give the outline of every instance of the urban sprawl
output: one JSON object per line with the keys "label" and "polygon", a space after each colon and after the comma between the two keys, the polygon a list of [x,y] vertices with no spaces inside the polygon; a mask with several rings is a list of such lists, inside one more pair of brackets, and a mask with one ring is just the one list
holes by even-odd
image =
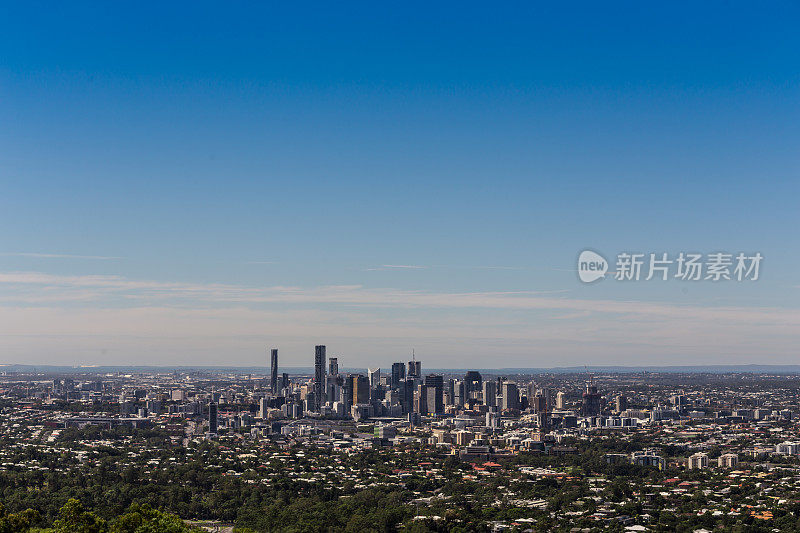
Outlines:
{"label": "urban sprawl", "polygon": [[629,531],[800,531],[800,376],[794,374],[633,372],[504,373],[496,370],[425,372],[418,358],[360,372],[340,372],[339,359],[316,345],[312,372],[282,372],[277,349],[269,349],[266,369],[259,373],[201,369],[92,371],[89,367],[68,372],[33,369],[1,372],[0,390],[0,532],[55,532],[312,531]]}

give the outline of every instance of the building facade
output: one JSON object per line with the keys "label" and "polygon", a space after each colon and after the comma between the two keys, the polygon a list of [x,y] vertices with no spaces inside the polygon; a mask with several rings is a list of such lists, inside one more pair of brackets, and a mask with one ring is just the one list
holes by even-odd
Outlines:
{"label": "building facade", "polygon": [[315,346],[314,385],[313,389],[314,393],[314,410],[318,412],[324,403],[325,387],[326,350],[326,346],[322,345]]}

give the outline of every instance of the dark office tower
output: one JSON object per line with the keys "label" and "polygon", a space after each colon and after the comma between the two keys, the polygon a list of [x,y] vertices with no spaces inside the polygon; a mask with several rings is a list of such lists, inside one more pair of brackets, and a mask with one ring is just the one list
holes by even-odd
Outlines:
{"label": "dark office tower", "polygon": [[420,384],[414,392],[414,405],[413,409],[415,413],[425,415],[429,412],[427,403],[428,397],[428,388],[425,384]]}
{"label": "dark office tower", "polygon": [[393,363],[391,370],[391,386],[394,388],[398,388],[403,380],[404,380],[406,375],[405,370],[405,365],[401,362],[397,363]]}
{"label": "dark office tower", "polygon": [[324,345],[317,345],[315,348],[315,366],[313,390],[314,392],[314,410],[318,412],[324,402],[325,384],[326,349]]}
{"label": "dark office tower", "polygon": [[329,375],[327,380],[326,387],[326,398],[331,402],[339,401],[340,396],[338,392],[341,385],[341,380],[339,376],[333,376]]}
{"label": "dark office tower", "polygon": [[443,388],[444,385],[443,376],[439,375],[430,374],[425,377],[425,386],[432,386],[436,387]]}
{"label": "dark office tower", "polygon": [[400,382],[400,401],[403,413],[406,414],[413,411],[414,403],[414,379],[408,378]]}
{"label": "dark office tower", "polygon": [[517,384],[510,382],[503,382],[502,391],[503,400],[502,405],[502,410],[519,409],[519,396]]}
{"label": "dark office tower", "polygon": [[218,419],[217,404],[212,401],[209,405],[209,433],[218,433]]}
{"label": "dark office tower", "polygon": [[271,382],[270,380],[271,392],[275,397],[278,393],[278,350],[272,348],[270,362],[271,360]]}
{"label": "dark office tower", "polygon": [[554,399],[552,390],[548,388],[543,387],[538,390],[537,395],[540,395],[544,397],[546,402],[548,412],[553,410],[554,404]]}
{"label": "dark office tower", "polygon": [[480,373],[476,371],[468,371],[465,375],[464,381],[465,393],[466,398],[469,399],[473,397],[473,392],[481,391],[482,387],[482,377]]}
{"label": "dark office tower", "polygon": [[627,400],[625,396],[621,394],[617,396],[615,401],[616,405],[615,404],[615,409],[619,414],[627,409]]}
{"label": "dark office tower", "polygon": [[547,399],[545,395],[541,392],[535,396],[531,400],[531,406],[535,414],[547,412]]}
{"label": "dark office tower", "polygon": [[343,385],[341,391],[341,395],[340,399],[344,405],[345,412],[350,413],[352,405],[353,397],[353,376],[349,375],[346,379],[343,380]]}
{"label": "dark office tower", "polygon": [[408,368],[407,377],[410,378],[417,378],[417,379],[422,377],[421,368],[421,362],[419,361],[413,360],[408,362]]}
{"label": "dark office tower", "polygon": [[584,416],[596,416],[600,414],[601,410],[601,395],[597,392],[597,388],[594,384],[593,379],[590,376],[590,380],[586,383],[586,389],[582,396],[581,414]]}
{"label": "dark office tower", "polygon": [[451,378],[445,385],[445,405],[455,405],[455,380]]}
{"label": "dark office tower", "polygon": [[289,378],[288,373],[282,373],[281,381],[280,386],[280,390],[282,391],[287,388],[289,387]]}
{"label": "dark office tower", "polygon": [[317,405],[315,392],[311,391],[306,394],[304,410],[307,411],[312,411],[318,410]]}
{"label": "dark office tower", "polygon": [[483,404],[488,407],[493,408],[497,406],[497,389],[495,381],[487,381],[483,383],[483,389],[482,393],[483,399]]}
{"label": "dark office tower", "polygon": [[365,404],[369,403],[370,389],[369,379],[362,375],[358,374],[352,376],[353,405],[360,404]]}
{"label": "dark office tower", "polygon": [[[382,384],[379,384],[375,387],[370,387],[370,403],[376,405],[381,403],[385,399],[386,395],[386,390]],[[380,411],[380,407],[376,407],[377,410]]]}
{"label": "dark office tower", "polygon": [[425,385],[427,389],[427,403],[428,413],[433,413],[440,414],[444,412],[443,392],[444,388],[443,376],[439,375],[428,375],[425,379]]}
{"label": "dark office tower", "polygon": [[550,426],[551,418],[546,396],[540,392],[532,400],[535,417],[538,426],[540,430],[545,431],[549,430]]}
{"label": "dark office tower", "polygon": [[466,404],[464,394],[465,387],[463,381],[458,380],[454,382],[453,399],[455,406],[462,407]]}
{"label": "dark office tower", "polygon": [[328,371],[329,375],[334,376],[338,375],[339,372],[338,367],[338,358],[332,356],[329,360]]}

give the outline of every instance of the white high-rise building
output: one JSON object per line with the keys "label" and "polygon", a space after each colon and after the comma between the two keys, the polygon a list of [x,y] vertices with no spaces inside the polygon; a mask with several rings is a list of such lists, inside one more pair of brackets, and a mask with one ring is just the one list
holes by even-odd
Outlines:
{"label": "white high-rise building", "polygon": [[798,455],[800,452],[800,443],[794,442],[786,441],[777,445],[776,446],[776,453],[784,455]]}
{"label": "white high-rise building", "polygon": [[267,419],[268,407],[268,399],[266,398],[261,398],[259,402],[259,417],[263,419]]}
{"label": "white high-rise building", "polygon": [[689,457],[688,464],[688,469],[692,470],[708,468],[709,464],[709,459],[707,453],[698,452]]}
{"label": "white high-rise building", "polygon": [[566,395],[563,391],[559,391],[556,396],[555,408],[558,410],[563,410],[565,407],[566,399]]}
{"label": "white high-rise building", "polygon": [[368,369],[368,376],[370,384],[370,387],[374,388],[380,384],[381,374],[381,370],[379,367],[374,369]]}

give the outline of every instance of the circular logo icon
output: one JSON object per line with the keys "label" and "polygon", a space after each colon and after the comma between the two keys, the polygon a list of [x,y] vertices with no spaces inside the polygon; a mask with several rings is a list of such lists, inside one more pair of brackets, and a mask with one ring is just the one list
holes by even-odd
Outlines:
{"label": "circular logo icon", "polygon": [[590,283],[603,278],[608,269],[608,263],[605,258],[593,251],[589,250],[585,250],[580,253],[578,260],[578,274],[581,281],[585,283]]}

